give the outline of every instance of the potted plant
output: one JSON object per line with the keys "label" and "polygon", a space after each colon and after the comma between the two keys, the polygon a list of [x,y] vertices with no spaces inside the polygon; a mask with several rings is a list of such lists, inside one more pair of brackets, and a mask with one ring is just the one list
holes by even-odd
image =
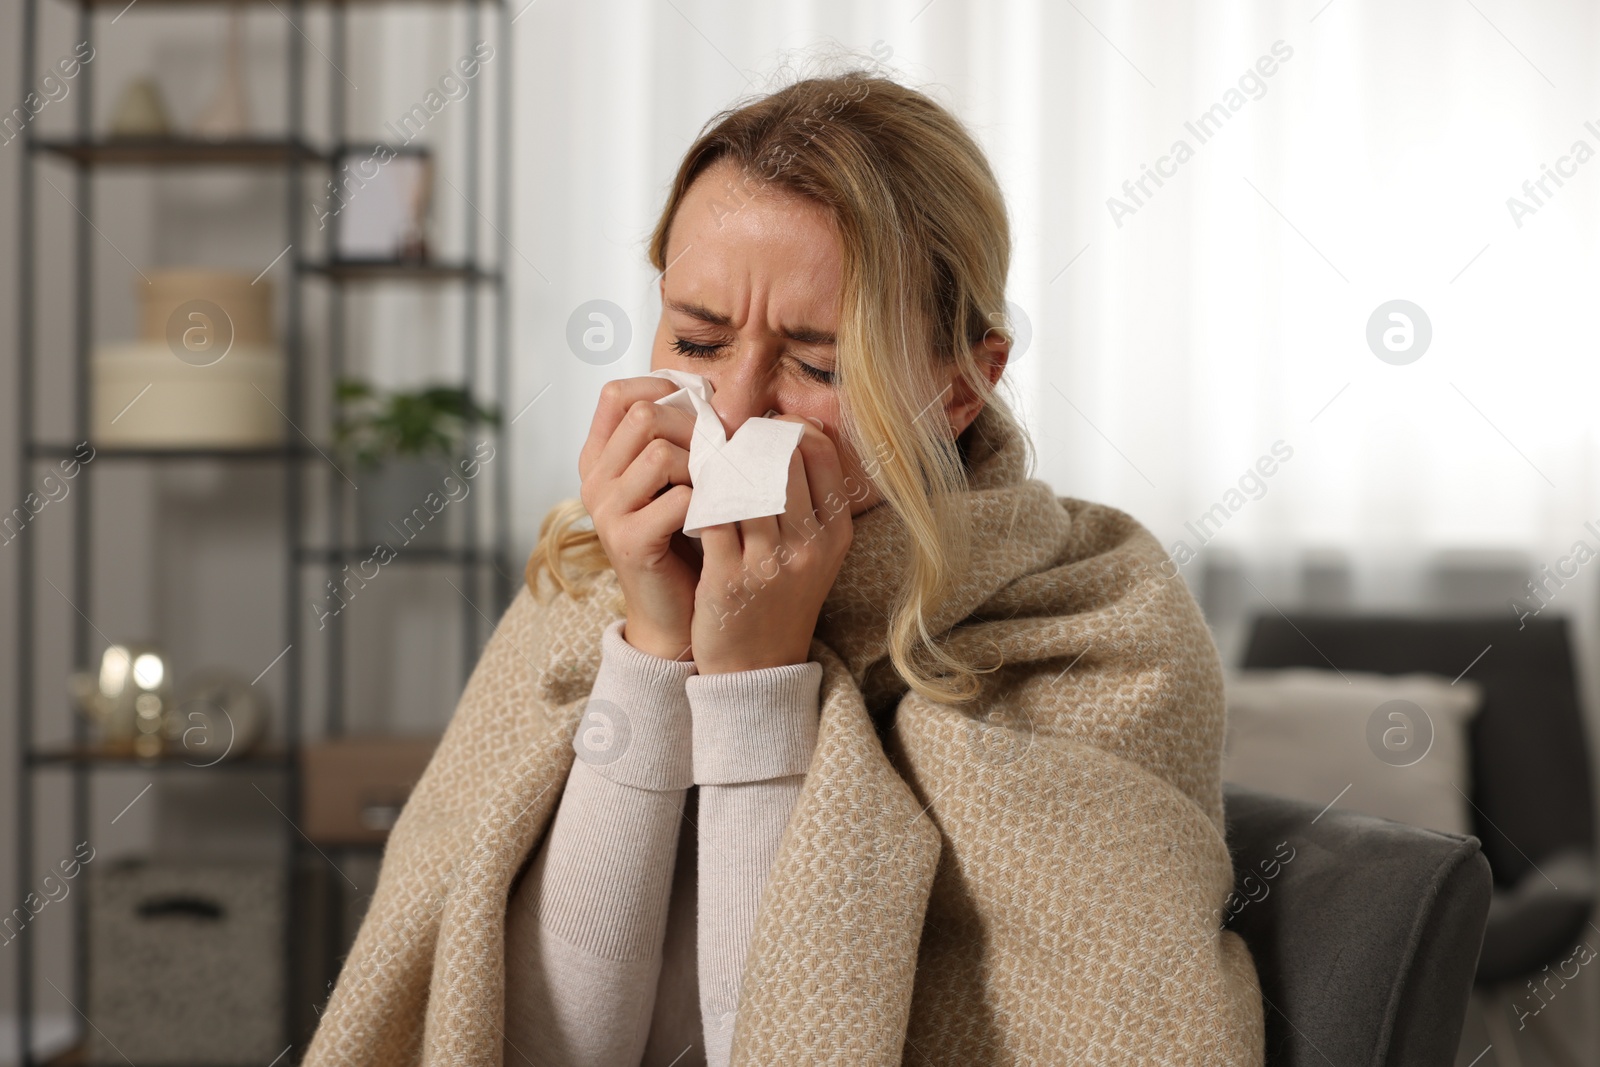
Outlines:
{"label": "potted plant", "polygon": [[381,394],[361,379],[340,378],[335,386],[339,414],[334,426],[338,448],[357,466],[357,515],[360,537],[369,546],[382,542],[399,551],[406,547],[442,547],[449,542],[439,512],[462,496],[463,490],[453,486],[464,481],[452,464],[463,455],[468,430],[479,424],[499,425],[498,411],[479,406],[464,388],[438,385]]}

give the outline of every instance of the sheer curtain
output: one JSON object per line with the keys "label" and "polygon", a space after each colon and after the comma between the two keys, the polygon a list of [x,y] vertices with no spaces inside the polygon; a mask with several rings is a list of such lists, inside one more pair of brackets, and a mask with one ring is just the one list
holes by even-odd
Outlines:
{"label": "sheer curtain", "polygon": [[[1059,492],[1125,508],[1177,552],[1192,585],[1219,560],[1234,559],[1251,578],[1256,608],[1302,600],[1329,559],[1355,602],[1415,604],[1440,553],[1498,553],[1520,567],[1555,566],[1581,540],[1600,551],[1600,449],[1596,441],[1593,307],[1600,138],[1594,2],[1536,11],[1504,1],[1132,4],[1092,0],[880,0],[750,5],[719,0],[609,0],[579,5],[513,0],[516,77],[514,243],[515,442],[518,544],[530,546],[546,508],[577,490],[576,457],[604,380],[644,372],[659,307],[643,247],[677,160],[703,122],[744,95],[777,87],[817,49],[837,44],[936,94],[968,122],[994,163],[1011,205],[1015,250],[1010,295],[1031,337],[1006,374],[1039,451],[1038,474]],[[576,359],[564,339],[574,309],[601,298],[626,310],[632,345],[615,363],[596,367]],[[1596,599],[1592,565],[1576,569],[1551,602],[1585,616]],[[1509,612],[1505,581],[1483,603]],[[1403,320],[1388,317],[1390,301],[1409,301]]]}

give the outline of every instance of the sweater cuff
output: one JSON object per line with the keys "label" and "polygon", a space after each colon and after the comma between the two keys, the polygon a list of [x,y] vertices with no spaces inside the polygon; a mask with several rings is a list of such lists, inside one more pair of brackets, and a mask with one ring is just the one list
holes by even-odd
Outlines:
{"label": "sweater cuff", "polygon": [[824,670],[818,661],[760,669],[689,677],[684,687],[692,715],[693,781],[700,785],[725,785],[805,774],[809,768],[818,733],[820,681]]}
{"label": "sweater cuff", "polygon": [[602,635],[602,658],[588,702],[572,743],[578,758],[591,765],[601,776],[624,785],[659,791],[683,790],[693,783],[693,748],[691,738],[691,713],[683,685],[696,669],[693,661],[675,661],[649,654],[627,643],[622,634],[625,619],[609,624]]}

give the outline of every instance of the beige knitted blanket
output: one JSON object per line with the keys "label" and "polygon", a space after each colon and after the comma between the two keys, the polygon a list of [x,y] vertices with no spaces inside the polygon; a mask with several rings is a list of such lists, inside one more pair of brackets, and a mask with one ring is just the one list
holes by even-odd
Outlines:
{"label": "beige knitted blanket", "polygon": [[[1165,554],[1150,532],[1118,510],[1064,497],[1024,473],[1021,441],[1001,435],[985,410],[976,424],[969,494],[978,551],[971,567],[928,625],[957,648],[1004,654],[977,703],[957,708],[924,700],[889,670],[884,629],[906,538],[890,508],[880,505],[857,518],[851,548],[819,620],[810,656],[823,665],[819,735],[812,763],[766,886],[745,969],[733,1047],[733,1064],[1125,1064],[1262,1065],[1264,1017],[1253,962],[1241,938],[1216,926],[1232,881],[1219,776],[1225,705],[1218,654],[1187,587],[1162,575]],[[505,911],[511,882],[549,824],[575,753],[570,745],[598,667],[615,579],[608,571],[589,599],[556,596],[544,605],[522,587],[476,665],[441,744],[389,837],[375,894],[304,1061],[308,1066],[501,1063]]]}

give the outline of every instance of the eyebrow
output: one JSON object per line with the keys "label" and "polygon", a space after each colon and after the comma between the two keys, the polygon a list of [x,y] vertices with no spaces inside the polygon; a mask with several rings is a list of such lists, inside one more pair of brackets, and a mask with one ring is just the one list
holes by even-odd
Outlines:
{"label": "eyebrow", "polygon": [[[729,316],[711,310],[703,305],[684,301],[668,300],[665,305],[668,309],[693,317],[709,324],[721,327],[731,327],[731,321]],[[831,332],[804,326],[785,327],[781,332],[787,338],[802,344],[833,345],[836,341],[836,335]]]}

